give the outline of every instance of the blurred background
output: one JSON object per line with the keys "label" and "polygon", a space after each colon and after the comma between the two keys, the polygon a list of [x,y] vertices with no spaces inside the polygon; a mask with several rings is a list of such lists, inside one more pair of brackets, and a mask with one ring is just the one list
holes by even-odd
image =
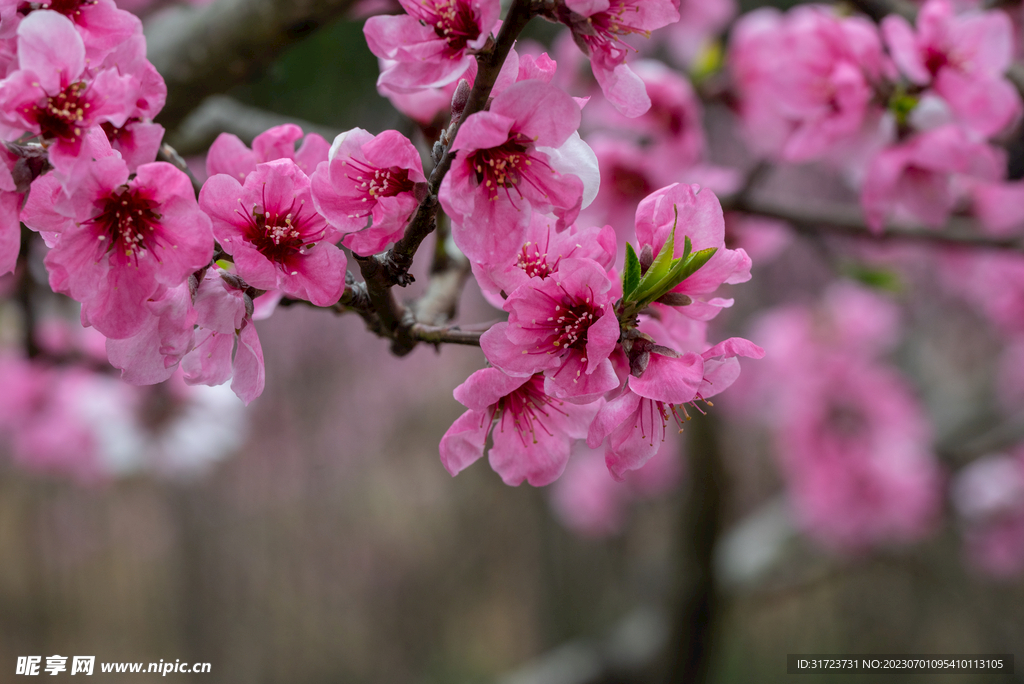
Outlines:
{"label": "blurred background", "polygon": [[[738,304],[715,321],[715,339],[739,333],[763,344],[753,333],[760,312],[792,302],[811,307],[838,272],[892,301],[904,312],[900,341],[886,352],[914,386],[933,425],[941,502],[914,538],[851,547],[826,543],[800,527],[770,425],[751,417],[758,410],[724,398],[664,449],[666,462],[619,499],[580,484],[578,492],[505,486],[482,460],[454,479],[440,465],[436,444],[462,409],[451,391],[485,362],[478,348],[423,345],[399,359],[355,317],[290,306],[257,324],[266,357],[267,389],[249,408],[224,408],[223,418],[242,436],[188,468],[113,467],[107,475],[77,478],[25,469],[13,457],[0,460],[0,683],[18,680],[13,665],[19,655],[95,655],[98,661],[187,661],[212,663],[210,675],[170,675],[178,681],[238,683],[514,683],[657,682],[691,662],[693,679],[727,683],[786,681],[786,653],[1013,653],[1024,640],[1024,587],[1012,565],[993,575],[968,560],[963,518],[947,495],[954,473],[975,459],[1013,447],[1014,413],[995,406],[998,338],[973,311],[937,286],[935,274],[904,275],[905,266],[925,257],[913,247],[868,255],[856,239],[786,234],[754,260],[754,280],[729,289]],[[386,3],[353,3],[334,17],[294,26],[285,45],[240,57],[246,65],[219,74],[220,87],[190,99],[171,85],[168,138],[202,175],[202,153],[224,129],[247,140],[277,122],[294,121],[329,138],[356,125],[374,132],[395,127],[423,145],[431,129],[414,125],[375,92],[378,64],[363,40],[361,13],[394,10]],[[847,197],[843,184],[812,169],[793,167],[769,179],[781,194]],[[711,161],[743,164],[725,106],[711,102],[704,111]],[[139,6],[151,44],[174,34],[176,23],[214,6]],[[1024,675],[870,675],[872,681],[1022,682]],[[498,318],[471,283],[463,298],[460,321],[481,322]],[[551,47],[560,31],[537,20],[525,37]],[[848,681],[852,675],[802,675],[801,681]],[[594,515],[578,521],[565,511],[574,501]],[[156,675],[106,675],[112,681],[147,681]],[[752,387],[737,390],[771,401]],[[176,417],[159,413],[158,427]]]}

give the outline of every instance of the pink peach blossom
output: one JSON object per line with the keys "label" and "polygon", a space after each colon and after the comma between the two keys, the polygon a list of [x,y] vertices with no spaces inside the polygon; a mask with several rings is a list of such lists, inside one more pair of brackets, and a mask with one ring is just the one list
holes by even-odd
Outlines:
{"label": "pink peach blossom", "polygon": [[455,390],[455,398],[469,409],[457,419],[441,440],[440,449],[442,464],[454,476],[477,460],[483,455],[488,436],[493,441],[488,456],[492,467],[508,485],[517,486],[524,480],[534,486],[545,486],[561,476],[569,458],[572,441],[583,438],[599,404],[578,405],[561,401],[548,395],[543,388],[544,380],[540,375],[516,377],[508,376],[495,368],[485,368],[474,373]]}
{"label": "pink peach blossom", "polygon": [[650,36],[651,31],[679,21],[678,2],[671,0],[566,0],[565,5],[572,13],[567,21],[577,45],[589,56],[593,73],[605,96],[626,117],[639,117],[649,109],[651,102],[643,82],[626,64],[626,57],[632,49],[622,38],[631,35]]}
{"label": "pink peach blossom", "polygon": [[331,225],[344,235],[344,244],[357,254],[365,256],[380,252],[400,238],[409,219],[419,203],[414,192],[416,183],[426,183],[419,154],[408,138],[395,131],[387,131],[375,136],[357,127],[338,136],[332,147],[330,161],[322,162],[310,179],[312,195],[315,206]]}
{"label": "pink peach blossom", "polygon": [[[246,176],[256,170],[257,164],[284,158],[293,160],[306,176],[312,175],[318,164],[327,160],[330,145],[320,134],[310,133],[303,138],[303,130],[295,124],[283,124],[269,129],[254,138],[251,149],[233,134],[221,133],[211,146],[207,155],[206,166],[208,176],[227,174],[240,182],[244,181]],[[296,144],[300,139],[301,144],[296,151]]]}
{"label": "pink peach blossom", "polygon": [[[77,190],[62,204],[49,208],[37,206],[23,217],[31,228],[59,233],[56,243],[45,259],[52,288],[82,302],[82,323],[93,325],[109,338],[125,338],[137,334],[149,316],[145,302],[162,298],[163,288],[180,286],[192,273],[209,263],[214,250],[209,218],[198,209],[189,177],[168,163],[157,162],[140,166],[135,177],[129,181],[127,164],[117,156],[108,156],[90,162]],[[29,203],[47,201],[33,190]]]}
{"label": "pink peach blossom", "polygon": [[[460,128],[452,147],[458,154],[440,189],[439,198],[445,211],[452,219],[452,234],[457,245],[472,260],[481,261],[512,256],[521,246],[523,233],[533,211],[556,214],[559,230],[574,222],[583,202],[584,184],[579,175],[596,175],[596,160],[587,146],[574,134],[580,123],[580,107],[565,93],[541,81],[529,80],[512,85],[494,99],[489,110],[470,115]],[[556,156],[565,158],[565,171],[557,170]]]}
{"label": "pink peach blossom", "polygon": [[364,26],[364,33],[371,52],[382,59],[392,60],[392,65],[381,73],[378,84],[394,91],[407,92],[444,86],[459,78],[473,60],[473,51],[483,48],[499,18],[500,8],[498,0],[400,0],[407,15],[369,17]]}
{"label": "pink peach blossom", "polygon": [[482,336],[481,346],[489,361],[504,372],[521,377],[544,371],[546,376],[545,390],[554,396],[579,400],[591,400],[618,386],[619,382],[609,359],[619,339],[619,325],[614,308],[619,292],[605,270],[594,260],[583,258],[566,258],[561,260],[557,271],[546,279],[525,284],[509,295],[504,307],[510,314],[508,322],[495,325]]}
{"label": "pink peach blossom", "polygon": [[313,206],[309,180],[292,159],[283,158],[257,165],[256,170],[245,177],[244,185],[225,173],[214,175],[204,184],[199,197],[200,206],[212,218],[214,234],[225,252],[232,255],[238,275],[250,285],[263,290],[280,290],[287,294],[310,301],[318,306],[329,306],[337,302],[342,293],[347,262],[344,253],[333,244],[335,233]]}

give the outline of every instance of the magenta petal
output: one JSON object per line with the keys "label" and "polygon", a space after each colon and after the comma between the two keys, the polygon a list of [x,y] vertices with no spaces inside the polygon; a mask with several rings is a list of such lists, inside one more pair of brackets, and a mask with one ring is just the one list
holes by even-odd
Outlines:
{"label": "magenta petal", "polygon": [[704,362],[704,379],[699,389],[699,393],[704,400],[715,396],[730,387],[740,375],[740,363],[736,357],[721,359],[714,359]]}
{"label": "magenta petal", "polygon": [[326,141],[321,135],[314,133],[310,133],[305,138],[299,149],[295,152],[294,161],[307,176],[312,175],[318,164],[328,160],[331,144]]}
{"label": "magenta petal", "polygon": [[[620,334],[620,328],[618,320],[612,307],[608,307],[608,311],[595,323],[588,328],[588,339],[586,347],[587,358],[593,363],[608,358],[614,349],[619,340]],[[593,373],[593,368],[588,367],[587,373]]]}
{"label": "magenta petal", "polygon": [[233,363],[233,376],[231,386],[232,391],[247,405],[256,398],[261,395],[265,384],[264,357],[257,333],[251,320],[245,320],[238,336],[238,342]]}
{"label": "magenta petal", "polygon": [[286,268],[296,269],[285,273],[279,279],[281,289],[286,293],[309,301],[317,306],[329,307],[338,302],[344,290],[347,261],[344,253],[332,244],[324,242],[319,244],[306,254],[294,257],[286,264]]}
{"label": "magenta petal", "polygon": [[0,275],[13,272],[16,266],[20,248],[21,233],[18,213],[21,205],[21,195],[13,192],[0,192]]}
{"label": "magenta petal", "polygon": [[[515,120],[515,130],[533,140],[537,146],[559,147],[580,127],[581,113],[579,107],[571,97],[560,89],[542,81],[532,80],[517,82],[495,98],[491,105],[490,112]],[[481,149],[495,145],[480,145]]]}
{"label": "magenta petal", "polygon": [[893,60],[904,75],[915,84],[922,85],[927,84],[930,80],[930,75],[921,58],[921,51],[914,30],[906,19],[896,14],[890,14],[883,19],[880,27]]}
{"label": "magenta petal", "polygon": [[521,377],[510,376],[495,368],[484,368],[475,372],[453,391],[455,399],[472,410],[483,410],[495,404],[501,399],[524,385],[531,376]]}
{"label": "magenta petal", "polygon": [[651,100],[647,93],[643,80],[638,76],[625,64],[619,64],[610,70],[603,68],[596,62],[592,62],[593,73],[605,96],[621,114],[630,118],[636,118],[646,113],[651,108]]}
{"label": "magenta petal", "polygon": [[525,480],[532,486],[544,486],[554,481],[562,474],[569,459],[571,442],[559,432],[550,434],[541,429],[535,430],[532,440],[515,430],[500,431],[500,421],[492,433],[493,444],[488,455],[491,467],[499,474],[506,485],[517,486]]}
{"label": "magenta petal", "polygon": [[449,473],[454,476],[476,461],[483,455],[487,434],[491,427],[491,420],[485,410],[470,410],[459,416],[441,438],[439,449],[442,464]]}
{"label": "magenta petal", "polygon": [[419,153],[410,141],[398,131],[386,130],[362,146],[362,153],[370,164],[379,168],[386,168],[396,167],[409,170],[409,179],[416,182],[426,182],[422,169],[422,162]]}
{"label": "magenta petal", "polygon": [[703,378],[703,360],[700,355],[690,352],[678,358],[674,358],[652,353],[647,368],[640,377],[630,376],[628,381],[630,389],[641,397],[676,405],[684,404],[693,401]]}
{"label": "magenta petal", "polygon": [[736,356],[742,356],[750,358],[759,359],[764,357],[765,353],[764,349],[746,339],[734,337],[726,340],[718,344],[703,352],[702,356],[705,360],[717,357],[723,357],[728,358]]}
{"label": "magenta petal", "polygon": [[469,116],[459,129],[452,147],[453,150],[474,150],[495,148],[506,143],[516,122],[513,118],[489,111],[475,113]]}
{"label": "magenta petal", "polygon": [[54,95],[78,78],[85,68],[85,47],[82,39],[72,22],[66,17],[56,11],[36,10],[25,17],[18,27],[18,61],[20,69],[32,72],[36,77],[40,87],[50,95]]}
{"label": "magenta petal", "polygon": [[[83,299],[83,313],[94,327],[109,338],[125,338],[137,334],[150,314],[144,305],[157,289],[157,285],[151,279],[138,277],[134,271],[123,267],[111,267],[101,288],[97,289],[92,297]],[[61,241],[62,246],[68,237],[64,236]]]}
{"label": "magenta petal", "polygon": [[233,334],[241,327],[246,314],[242,291],[227,287],[219,274],[224,272],[217,269],[211,269],[201,283],[195,296],[194,308],[197,314],[197,324],[203,328],[226,334]]}
{"label": "magenta petal", "polygon": [[551,396],[578,404],[593,402],[609,392],[619,387],[621,383],[610,360],[606,358],[596,362],[589,359],[586,365],[582,364],[581,355],[577,352],[568,355],[562,365],[555,370],[546,372],[545,391]]}
{"label": "magenta petal", "polygon": [[185,356],[181,364],[184,374],[185,382],[190,385],[200,384],[213,386],[223,384],[231,377],[231,356],[235,341],[235,333],[220,333],[207,329],[200,329],[196,334],[194,349]]}
{"label": "magenta petal", "polygon": [[239,276],[243,278],[248,284],[259,289],[268,290],[278,289],[280,271],[264,256],[247,242],[238,239],[230,241],[222,241],[222,246],[232,254],[234,263]]}
{"label": "magenta petal", "polygon": [[520,377],[528,377],[543,370],[557,368],[561,363],[560,357],[554,355],[536,351],[511,341],[508,336],[509,323],[500,323],[491,327],[481,338],[481,348],[490,363],[509,375]]}
{"label": "magenta petal", "polygon": [[227,133],[221,133],[212,144],[207,155],[206,166],[208,176],[212,177],[218,174],[226,174],[239,182],[244,181],[246,175],[255,170],[257,161],[255,153],[246,146],[237,136]]}
{"label": "magenta petal", "polygon": [[605,456],[606,465],[614,478],[621,481],[627,472],[641,468],[653,457],[657,454],[663,443],[666,435],[666,427],[658,411],[650,399],[642,399],[635,414],[637,423],[644,426],[642,429],[624,422],[611,434]]}
{"label": "magenta petal", "polygon": [[290,123],[272,127],[254,138],[252,146],[253,153],[258,161],[262,163],[284,158],[293,159],[295,155],[295,143],[303,137],[302,129],[295,124]]}
{"label": "magenta petal", "polygon": [[601,446],[605,439],[620,425],[627,421],[631,421],[642,399],[627,388],[622,394],[605,404],[599,411],[590,427],[587,438],[588,447],[595,449]]}
{"label": "magenta petal", "polygon": [[174,373],[180,360],[192,347],[195,338],[194,327],[196,316],[191,307],[191,297],[187,284],[168,291],[161,300],[146,302],[150,315],[140,332],[132,337],[120,340],[108,339],[106,345],[109,361],[113,366],[122,370],[122,380],[134,385],[150,385],[165,381]]}

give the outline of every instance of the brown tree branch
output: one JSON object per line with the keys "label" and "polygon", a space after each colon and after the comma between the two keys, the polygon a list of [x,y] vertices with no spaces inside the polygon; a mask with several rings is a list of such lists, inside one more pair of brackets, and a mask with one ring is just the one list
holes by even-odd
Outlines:
{"label": "brown tree branch", "polygon": [[470,116],[484,109],[502,66],[520,32],[534,15],[535,9],[531,0],[513,0],[494,43],[477,54],[478,72],[464,110],[448,131],[448,145],[428,178],[429,194],[420,204],[406,228],[403,236],[387,253],[373,257],[384,271],[378,276],[383,286],[405,285],[411,282],[408,275],[415,254],[423,240],[435,229],[438,206],[437,194],[444,177],[450,168],[456,154],[450,148],[463,122]]}
{"label": "brown tree branch", "polygon": [[[463,111],[456,116],[445,135],[446,145],[429,177],[427,195],[420,203],[406,227],[403,235],[388,252],[358,260],[370,301],[387,336],[393,340],[392,351],[399,356],[409,353],[426,334],[432,342],[447,341],[447,337],[458,338],[460,344],[474,344],[469,337],[453,333],[452,329],[437,329],[453,317],[461,289],[469,273],[469,264],[462,260],[442,271],[433,273],[427,295],[419,302],[407,309],[398,303],[391,289],[396,285],[404,286],[413,281],[409,273],[415,255],[423,241],[436,228],[439,205],[437,192],[455,156],[451,146],[463,121],[473,114],[485,109],[498,74],[518,35],[535,13],[533,0],[513,0],[496,39],[477,54],[478,72]],[[435,266],[439,263],[435,252]]]}
{"label": "brown tree branch", "polygon": [[41,352],[36,336],[36,326],[37,318],[34,299],[34,291],[36,287],[29,262],[31,247],[34,233],[21,223],[20,248],[17,261],[16,272],[17,281],[13,297],[18,304],[22,315],[22,335],[23,347],[26,357],[30,359],[38,357]]}
{"label": "brown tree branch", "polygon": [[203,99],[250,77],[267,66],[286,48],[302,39],[320,27],[343,16],[354,4],[354,0],[218,0],[202,8],[183,7],[161,14],[146,25],[147,51],[149,59],[165,79],[168,90],[166,105],[157,120],[172,131]]}
{"label": "brown tree branch", "polygon": [[681,525],[677,533],[677,552],[680,565],[675,574],[678,580],[672,629],[667,651],[667,666],[661,679],[664,684],[701,684],[708,681],[715,634],[721,621],[721,593],[715,573],[715,554],[722,533],[727,483],[726,473],[718,440],[718,419],[712,414],[697,417],[688,424],[690,436],[688,447],[690,469]]}
{"label": "brown tree branch", "polygon": [[307,121],[250,106],[224,95],[212,95],[206,99],[184,119],[178,127],[165,138],[180,154],[186,156],[205,152],[220,133],[228,132],[235,135],[248,145],[258,135],[275,126],[288,123],[299,125],[306,134],[318,133],[330,143],[341,131]]}
{"label": "brown tree branch", "polygon": [[724,209],[774,218],[790,223],[796,230],[806,233],[830,232],[860,239],[883,241],[906,241],[985,249],[1014,251],[1024,253],[1024,238],[1019,236],[1009,237],[995,237],[977,233],[974,222],[955,217],[942,229],[933,229],[900,222],[890,222],[877,234],[869,230],[859,207],[847,204],[833,204],[795,205],[749,196],[745,197],[724,197],[722,203]]}

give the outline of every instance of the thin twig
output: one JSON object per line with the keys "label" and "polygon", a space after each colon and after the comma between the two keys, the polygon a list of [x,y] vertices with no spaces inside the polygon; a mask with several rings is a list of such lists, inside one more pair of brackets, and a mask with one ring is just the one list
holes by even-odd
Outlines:
{"label": "thin twig", "polygon": [[171,164],[186,174],[189,178],[197,197],[203,185],[196,178],[180,154],[172,147],[168,143],[163,143],[159,149],[157,156],[157,160],[166,162]]}
{"label": "thin twig", "polygon": [[444,343],[474,346],[479,346],[481,337],[483,333],[479,331],[462,330],[457,326],[434,326],[416,323],[409,330],[411,336],[419,341],[437,344]]}

